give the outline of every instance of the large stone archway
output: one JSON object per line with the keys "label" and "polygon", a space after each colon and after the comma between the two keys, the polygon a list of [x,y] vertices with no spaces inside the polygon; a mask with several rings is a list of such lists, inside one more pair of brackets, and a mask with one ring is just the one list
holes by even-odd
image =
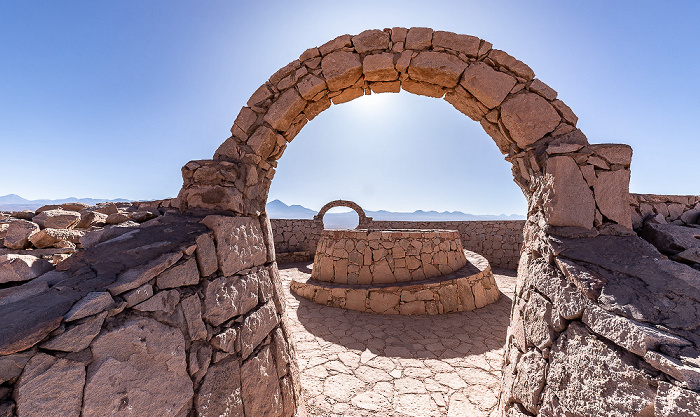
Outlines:
{"label": "large stone archway", "polygon": [[[223,213],[235,227],[242,220],[258,222],[268,256],[251,263],[268,265],[279,296],[280,287],[270,223],[264,208],[277,162],[287,146],[308,122],[333,104],[341,104],[366,94],[403,91],[446,100],[471,119],[478,121],[512,165],[513,178],[528,199],[528,212],[506,345],[500,411],[507,416],[602,415],[668,415],[700,405],[700,372],[691,357],[700,357],[699,315],[689,307],[700,302],[692,271],[681,270],[632,233],[628,189],[632,148],[618,144],[589,144],[584,134],[576,128],[577,117],[552,88],[536,78],[533,71],[525,64],[480,38],[423,28],[394,28],[341,36],[317,48],[312,48],[274,74],[255,91],[232,125],[231,136],[217,149],[212,160],[191,161],[182,168],[184,184],[177,200],[181,212],[193,214]],[[243,246],[220,254],[237,265],[253,255]],[[300,389],[292,374],[295,392]],[[612,372],[597,372],[604,367]]]}
{"label": "large stone archway", "polygon": [[350,208],[357,213],[358,217],[358,226],[355,228],[366,228],[372,220],[372,217],[367,217],[363,209],[356,203],[352,201],[346,200],[335,200],[324,205],[314,217],[314,220],[319,221],[323,224],[323,219],[326,213],[331,209],[337,207],[346,207]]}
{"label": "large stone archway", "polygon": [[423,28],[395,28],[382,30],[368,30],[355,36],[343,35],[317,48],[308,49],[299,58],[278,71],[254,93],[239,113],[231,129],[232,135],[216,150],[213,161],[194,161],[183,167],[184,185],[179,197],[182,211],[201,209],[229,211],[244,214],[262,213],[277,162],[287,146],[307,123],[333,104],[342,104],[366,94],[404,91],[435,98],[443,98],[468,117],[479,122],[513,166],[513,177],[529,200],[539,183],[535,179],[549,174],[549,185],[554,191],[544,213],[546,222],[553,226],[571,226],[589,228],[609,222],[631,227],[629,207],[627,203],[631,149],[625,145],[589,145],[585,135],[576,128],[577,117],[552,88],[536,78],[534,72],[525,64],[477,37]]}

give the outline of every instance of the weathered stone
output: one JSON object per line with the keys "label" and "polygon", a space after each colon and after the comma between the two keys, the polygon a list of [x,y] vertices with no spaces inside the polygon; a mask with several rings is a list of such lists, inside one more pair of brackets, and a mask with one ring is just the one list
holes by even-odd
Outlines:
{"label": "weathered stone", "polygon": [[559,100],[555,100],[551,103],[560,115],[561,115],[562,119],[571,125],[575,126],[577,124],[578,118],[568,106],[563,101]]}
{"label": "weathered stone", "polygon": [[32,235],[31,235],[29,239],[36,248],[60,247],[60,243],[63,241],[67,241],[75,244],[80,243],[81,238],[85,235],[85,231],[78,230],[58,229],[46,228]]}
{"label": "weathered stone", "polygon": [[334,105],[340,104],[351,101],[355,99],[364,95],[364,89],[361,87],[351,87],[353,88],[348,88],[344,90],[340,94],[334,95],[331,99]]}
{"label": "weathered stone", "polygon": [[174,312],[175,308],[180,300],[180,295],[178,290],[170,290],[168,291],[162,291],[157,293],[152,297],[133,307],[136,310],[154,312],[164,312],[167,314],[171,314]]}
{"label": "weathered stone", "polygon": [[629,202],[629,191],[630,171],[622,169],[614,171],[603,171],[598,173],[597,180],[593,189],[597,206],[603,216],[629,229],[632,229],[631,215]]}
{"label": "weathered stone", "polygon": [[538,351],[530,351],[521,356],[517,364],[517,374],[513,388],[512,397],[524,406],[529,411],[536,414],[540,400],[540,395],[545,383],[545,374],[547,366],[547,362]]}
{"label": "weathered stone", "polygon": [[398,305],[400,300],[400,296],[396,294],[378,291],[371,291],[369,294],[369,308],[373,311],[379,313],[385,313],[391,310],[398,309]]}
{"label": "weathered stone", "polygon": [[151,297],[154,293],[152,285],[148,284],[144,284],[144,285],[136,289],[130,291],[121,295],[127,303],[127,307],[131,307]]}
{"label": "weathered stone", "polygon": [[405,48],[408,49],[419,50],[428,49],[431,47],[433,34],[433,30],[429,28],[419,27],[414,27],[409,29],[407,35],[406,33]]}
{"label": "weathered stone", "polygon": [[115,213],[109,214],[105,220],[106,223],[112,225],[120,224],[130,220],[130,218],[127,214],[119,212],[120,213]]}
{"label": "weathered stone", "polygon": [[363,63],[363,73],[366,81],[390,81],[397,80],[399,75],[394,65],[394,54],[382,53],[381,54],[369,55],[364,58]]}
{"label": "weathered stone", "polygon": [[18,377],[22,372],[26,364],[36,353],[36,351],[24,351],[26,352],[17,353],[0,357],[0,385],[7,381],[11,381]]}
{"label": "weathered stone", "polygon": [[491,109],[501,104],[518,80],[509,75],[495,70],[488,65],[482,62],[477,62],[469,65],[464,72],[460,84],[489,109]]}
{"label": "weathered stone", "polygon": [[524,312],[524,325],[526,337],[528,342],[541,350],[549,347],[553,341],[554,333],[551,327],[552,317],[552,304],[543,297],[534,291],[527,302]]}
{"label": "weathered stone", "polygon": [[230,276],[244,269],[264,264],[266,260],[266,250],[262,233],[259,222],[252,218],[244,217],[234,217],[215,215],[209,215],[202,222],[214,231],[219,269],[224,276]]}
{"label": "weathered stone", "polygon": [[297,89],[302,98],[306,100],[312,100],[317,94],[326,89],[326,82],[322,79],[312,74],[310,74],[301,79],[297,84]]}
{"label": "weathered stone", "polygon": [[16,390],[17,416],[37,417],[54,416],[76,416],[81,414],[82,396],[85,379],[85,367],[81,364],[39,353],[28,362],[18,382]]}
{"label": "weathered stone", "polygon": [[654,403],[654,408],[655,416],[662,417],[673,417],[677,416],[692,417],[700,417],[700,394],[692,391],[680,388],[662,381],[659,384],[657,393]]}
{"label": "weathered stone", "polygon": [[582,325],[572,322],[564,333],[559,337],[550,354],[549,369],[547,376],[547,388],[557,396],[565,408],[575,415],[586,415],[627,416],[634,415],[652,403],[656,394],[650,375],[642,371],[638,358],[629,353],[615,349],[587,331]]}
{"label": "weathered stone", "polygon": [[538,79],[533,79],[528,88],[532,91],[542,96],[546,99],[552,101],[550,100],[555,100],[558,94],[555,90],[540,80]]}
{"label": "weathered stone", "polygon": [[474,58],[477,57],[481,40],[478,38],[473,36],[457,34],[451,32],[439,31],[434,31],[432,38],[432,44],[433,48],[443,48],[450,49],[457,52],[466,54],[466,55]]}
{"label": "weathered stone", "polygon": [[665,373],[683,384],[683,386],[696,390],[700,389],[700,367],[686,365],[681,360],[667,356],[657,352],[651,351],[647,351],[644,356],[645,361],[655,368]]}
{"label": "weathered stone", "polygon": [[595,144],[590,146],[590,149],[594,151],[599,156],[605,159],[608,163],[629,166],[631,161],[633,151],[629,145],[621,144]]}
{"label": "weathered stone", "polygon": [[410,79],[405,79],[401,84],[402,89],[413,94],[421,95],[429,97],[440,98],[445,94],[444,88],[438,85],[427,83],[414,81]]}
{"label": "weathered stone", "polygon": [[680,216],[680,219],[686,224],[700,224],[700,209],[695,208],[697,209],[692,209],[685,212]]}
{"label": "weathered stone", "polygon": [[515,96],[505,101],[501,106],[501,118],[505,126],[513,139],[521,148],[525,148],[539,140],[546,134],[553,131],[559,124],[561,120],[560,116],[552,106],[543,98],[536,94],[526,92]]}
{"label": "weathered stone", "polygon": [[173,288],[184,286],[194,285],[198,283],[200,277],[197,263],[195,258],[191,258],[180,265],[176,265],[166,270],[157,276],[156,279],[157,286],[162,289]]}
{"label": "weathered stone", "polygon": [[281,95],[270,107],[263,119],[271,125],[275,129],[281,132],[283,132],[287,130],[297,115],[303,110],[306,105],[306,100],[303,99],[295,89],[290,89],[281,94]]}
{"label": "weathered stone", "polygon": [[64,320],[68,322],[77,320],[86,317],[100,313],[113,305],[114,301],[111,295],[107,292],[90,292],[72,307],[64,316]]}
{"label": "weathered stone", "polygon": [[356,51],[361,54],[368,52],[379,50],[385,50],[389,48],[390,36],[387,32],[375,29],[373,30],[366,30],[357,35],[352,38],[352,43]]}
{"label": "weathered stone", "polygon": [[675,255],[677,259],[686,260],[684,261],[700,264],[700,247],[693,247],[695,248],[690,248],[683,251]]}
{"label": "weathered stone", "polygon": [[102,203],[98,204],[98,207],[94,210],[93,211],[107,215],[113,214],[119,212],[119,210],[115,203],[111,202],[105,202],[107,203]]}
{"label": "weathered stone", "polygon": [[68,329],[63,333],[55,337],[40,345],[41,348],[51,350],[69,352],[79,352],[88,347],[92,341],[99,333],[103,323],[108,313],[104,312],[96,316],[89,318],[82,322]]}
{"label": "weathered stone", "polygon": [[497,49],[493,49],[488,53],[488,57],[494,61],[498,66],[503,67],[514,73],[518,76],[529,80],[533,79],[535,75],[533,70],[527,65],[511,56],[505,52]]}
{"label": "weathered stone", "polygon": [[593,227],[593,220],[595,205],[593,194],[584,179],[574,159],[568,156],[558,156],[548,158],[546,172],[554,177],[554,195],[550,204],[549,224],[553,226],[575,226],[589,229]]}
{"label": "weathered stone", "polygon": [[235,316],[247,313],[251,309],[257,305],[258,301],[258,285],[254,275],[250,275],[241,277],[237,276],[231,277],[223,277],[213,280],[207,284],[204,300],[204,319],[216,327],[229,319]]}
{"label": "weathered stone", "polygon": [[320,54],[324,56],[334,51],[350,47],[352,46],[351,36],[347,34],[336,37],[336,38],[332,40],[327,42],[319,47]]}
{"label": "weathered stone", "polygon": [[75,228],[80,229],[86,229],[92,226],[101,227],[105,225],[107,216],[106,214],[101,213],[93,211],[89,211],[86,213],[82,214],[81,218]]}
{"label": "weathered stone", "polygon": [[234,328],[228,328],[220,333],[212,337],[210,342],[213,347],[224,352],[232,354],[236,353],[238,349],[236,344],[238,336],[238,331]]}
{"label": "weathered stone", "polygon": [[328,87],[332,91],[336,91],[350,87],[356,83],[362,74],[362,63],[358,54],[344,51],[338,51],[325,56],[321,63],[322,71]]}
{"label": "weathered stone", "polygon": [[278,377],[269,347],[265,346],[258,354],[247,361],[241,366],[241,380],[242,390],[241,395],[243,403],[246,416],[267,416],[274,417],[281,416],[283,411],[283,407]]}
{"label": "weathered stone", "polygon": [[80,221],[81,217],[80,213],[73,211],[68,211],[61,209],[50,210],[44,211],[32,218],[33,222],[38,224],[42,228],[69,229],[74,227]]}
{"label": "weathered stone", "polygon": [[191,340],[206,340],[207,336],[207,328],[202,320],[201,309],[201,303],[199,297],[195,294],[182,300],[181,304],[187,325],[188,333]]}
{"label": "weathered stone", "polygon": [[[236,417],[243,416],[244,412],[241,391],[241,370],[237,358],[230,356],[210,366],[200,388],[194,398],[195,406],[198,416],[205,417]],[[258,396],[267,398],[266,393],[260,391]]]}
{"label": "weathered stone", "polygon": [[0,289],[0,306],[22,300],[47,291],[49,288],[48,284],[42,280],[35,280],[24,284],[3,289]]}
{"label": "weathered stone", "polygon": [[182,256],[182,251],[167,253],[151,261],[131,269],[119,275],[116,281],[107,288],[112,295],[117,295],[130,290],[137,288],[146,283],[159,274],[177,262]]}
{"label": "weathered stone", "polygon": [[196,384],[204,377],[211,363],[212,357],[212,346],[208,343],[196,342],[190,345],[188,360],[188,365],[189,373]]}
{"label": "weathered stone", "polygon": [[472,120],[477,121],[481,120],[487,112],[489,110],[465,89],[458,85],[453,92],[449,92],[445,95],[444,99],[454,106],[457,110],[471,118]]}
{"label": "weathered stone", "polygon": [[454,88],[459,81],[462,74],[467,66],[465,62],[454,56],[444,53],[428,51],[420,53],[412,59],[408,69],[408,73],[411,79],[438,85],[449,88]]}
{"label": "weathered stone", "polygon": [[29,238],[40,230],[39,225],[30,221],[18,219],[11,221],[5,235],[4,242],[4,246],[11,249],[25,249],[30,247],[31,245]]}
{"label": "weathered stone", "polygon": [[207,277],[214,273],[218,268],[218,263],[214,241],[208,232],[207,234],[203,234],[197,237],[196,242],[197,247],[196,254],[197,263],[202,277]]}
{"label": "weathered stone", "polygon": [[248,140],[248,144],[255,153],[264,159],[267,159],[271,154],[277,142],[277,134],[271,129],[265,126],[260,126]]}
{"label": "weathered stone", "polygon": [[668,254],[675,254],[691,248],[700,248],[700,239],[696,238],[699,234],[698,229],[671,224],[661,224],[647,223],[641,231],[640,236],[655,246],[660,252]]}
{"label": "weathered stone", "polygon": [[32,255],[6,254],[8,255],[0,255],[0,284],[11,282],[21,282],[31,280],[53,269],[53,265],[49,262],[45,260]]}
{"label": "weathered stone", "polygon": [[127,406],[133,416],[179,415],[190,407],[193,395],[193,386],[187,371],[185,359],[185,341],[180,331],[148,318],[129,318],[120,326],[98,337],[92,344],[94,360],[88,368],[88,376],[84,394],[83,416],[94,416],[117,415]]}
{"label": "weathered stone", "polygon": [[246,317],[240,329],[239,338],[242,358],[247,358],[255,349],[272,331],[279,323],[279,319],[275,306],[273,302],[267,302],[267,303]]}

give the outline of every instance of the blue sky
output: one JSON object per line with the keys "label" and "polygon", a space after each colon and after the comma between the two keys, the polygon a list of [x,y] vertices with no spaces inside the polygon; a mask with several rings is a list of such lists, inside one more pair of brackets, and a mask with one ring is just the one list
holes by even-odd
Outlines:
{"label": "blue sky", "polygon": [[[478,36],[528,64],[579,116],[579,126],[593,143],[628,143],[634,148],[631,191],[663,194],[700,194],[697,130],[692,123],[700,119],[698,69],[700,65],[700,1],[600,1],[572,2],[550,1],[359,1],[349,2],[309,1],[118,1],[5,1],[0,3],[0,195],[15,193],[29,199],[75,197],[150,199],[175,197],[181,185],[180,167],[192,159],[208,159],[228,135],[233,120],[252,92],[279,68],[298,57],[307,47],[318,46],[343,33],[355,34],[371,28],[424,26]],[[305,127],[284,152],[269,197],[317,209],[332,199],[351,199],[370,210],[459,210],[478,214],[525,213],[525,201],[510,175],[510,167],[481,128],[443,101],[404,93],[375,95],[330,108]]]}

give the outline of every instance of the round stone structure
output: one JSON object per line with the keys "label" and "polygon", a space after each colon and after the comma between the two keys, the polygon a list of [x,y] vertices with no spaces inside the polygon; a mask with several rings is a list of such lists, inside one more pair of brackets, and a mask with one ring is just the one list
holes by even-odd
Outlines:
{"label": "round stone structure", "polygon": [[316,280],[330,282],[356,284],[383,284],[421,280],[452,273],[465,266],[466,260],[459,234],[456,230],[385,230],[357,229],[355,230],[324,230],[319,241],[314,260],[314,267],[311,277]]}

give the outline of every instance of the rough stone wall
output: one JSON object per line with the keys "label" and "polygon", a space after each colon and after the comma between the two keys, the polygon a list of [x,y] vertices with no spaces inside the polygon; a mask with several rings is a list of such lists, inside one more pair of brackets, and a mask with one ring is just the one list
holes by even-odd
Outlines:
{"label": "rough stone wall", "polygon": [[81,250],[51,271],[20,285],[3,285],[0,289],[0,313],[4,324],[0,328],[0,416],[86,415],[183,416],[245,415],[292,416],[299,401],[299,386],[291,347],[285,333],[283,296],[279,295],[280,281],[271,247],[270,223],[256,218],[213,215],[201,218],[167,215],[135,227],[116,228],[102,234],[89,249]]}
{"label": "rough stone wall", "polygon": [[[481,254],[494,266],[509,268],[513,269],[517,267],[523,236],[522,232],[525,221],[456,221],[434,222],[386,221],[373,221],[369,222],[369,227],[377,229],[432,229],[457,230],[460,234],[463,248]],[[322,230],[322,225],[313,220],[297,219],[291,220],[271,219],[277,253],[278,262],[289,262],[304,261],[313,259],[318,241]],[[288,253],[305,251],[292,261]]]}
{"label": "rough stone wall", "polygon": [[327,230],[323,232],[315,255],[312,279],[337,283],[360,284],[383,284],[421,280],[451,273],[465,266],[466,260],[459,236],[456,231],[437,230],[410,230],[412,231],[359,229],[360,230]]}
{"label": "rough stone wall", "polygon": [[[590,229],[562,227],[541,228],[540,224],[546,213],[546,205],[532,205],[524,231],[525,242],[518,270],[518,278],[507,336],[500,406],[503,416],[700,416],[700,410],[700,304],[700,272],[685,265],[671,261],[628,229],[613,225]],[[545,184],[532,196],[546,202],[551,199],[551,190]]]}
{"label": "rough stone wall", "polygon": [[700,223],[700,196],[684,195],[686,196],[641,194],[630,194],[630,202],[632,214],[633,229],[637,229],[643,226],[645,220],[652,218],[657,223],[663,224],[670,223],[683,225]]}

